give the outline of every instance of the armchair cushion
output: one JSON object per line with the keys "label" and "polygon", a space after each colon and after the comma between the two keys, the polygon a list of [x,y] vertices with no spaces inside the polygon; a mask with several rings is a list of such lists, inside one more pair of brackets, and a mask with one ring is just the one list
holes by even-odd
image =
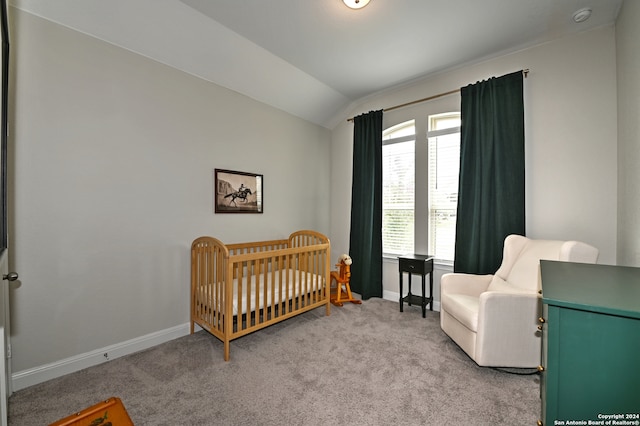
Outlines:
{"label": "armchair cushion", "polygon": [[510,272],[506,280],[512,285],[531,292],[537,292],[539,289],[539,259],[559,260],[559,252],[562,245],[562,241],[549,241],[539,240],[534,244],[529,244],[523,249],[518,258],[514,263]]}
{"label": "armchair cushion", "polygon": [[470,330],[477,331],[478,319],[479,297],[474,296],[459,294],[448,296],[447,304],[449,312],[453,316],[466,327]]}

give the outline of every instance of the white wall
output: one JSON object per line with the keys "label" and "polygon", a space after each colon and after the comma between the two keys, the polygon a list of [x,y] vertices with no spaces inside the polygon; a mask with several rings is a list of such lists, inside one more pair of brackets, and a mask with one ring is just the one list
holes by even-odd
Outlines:
{"label": "white wall", "polygon": [[619,264],[629,266],[640,266],[640,197],[640,170],[638,166],[640,160],[640,90],[640,51],[637,44],[640,39],[640,2],[632,0],[627,0],[623,4],[616,23],[618,118],[618,163],[619,167],[618,178],[618,255],[617,260]]}
{"label": "white wall", "polygon": [[[614,264],[616,260],[616,188],[617,184],[616,107],[616,65],[614,27],[608,26],[572,36],[476,64],[458,68],[427,79],[370,97],[352,109],[351,115],[389,107],[456,89],[477,81],[523,69],[531,69],[525,82],[526,196],[527,235],[533,238],[581,240],[600,248],[599,263]],[[332,193],[331,232],[334,252],[349,251],[349,218],[350,182],[342,177],[350,175],[351,167],[350,160],[353,126],[345,120],[332,133]],[[398,292],[397,266],[396,262],[384,262],[384,293],[392,295]],[[410,115],[414,110],[401,109],[385,115],[385,127],[398,121],[403,110]],[[459,106],[459,94],[432,102],[443,104],[455,99]],[[427,110],[433,107],[422,105],[415,107]],[[436,287],[440,283],[436,273]],[[437,287],[434,294],[439,301]]]}
{"label": "white wall", "polygon": [[[199,235],[213,235],[226,242],[281,238],[300,228],[329,232],[329,191],[330,131],[148,59],[12,8],[12,106],[10,148],[10,197],[11,267],[20,273],[21,286],[11,291],[13,368],[15,374],[189,322],[190,243]],[[264,214],[214,214],[212,202],[212,170],[216,167],[264,174]]]}

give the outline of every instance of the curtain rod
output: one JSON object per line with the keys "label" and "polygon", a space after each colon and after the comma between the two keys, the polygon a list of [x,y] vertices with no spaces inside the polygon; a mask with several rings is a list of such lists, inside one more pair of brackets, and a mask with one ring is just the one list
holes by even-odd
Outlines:
{"label": "curtain rod", "polygon": [[[446,96],[451,94],[460,92],[460,89],[453,90],[442,93],[428,97],[416,100],[402,104],[397,105],[383,109],[383,112],[386,112],[404,107],[419,103],[425,102],[431,100]],[[523,69],[522,72],[526,79],[529,72],[529,69]],[[354,120],[354,117],[353,117],[346,120],[350,122]]]}

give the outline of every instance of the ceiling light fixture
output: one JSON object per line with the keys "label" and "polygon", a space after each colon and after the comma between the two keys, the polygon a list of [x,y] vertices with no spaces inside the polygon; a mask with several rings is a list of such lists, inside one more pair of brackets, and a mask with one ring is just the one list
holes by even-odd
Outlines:
{"label": "ceiling light fixture", "polygon": [[573,14],[573,18],[574,22],[579,23],[583,22],[589,19],[592,13],[592,9],[590,8],[582,8],[577,11]]}
{"label": "ceiling light fixture", "polygon": [[343,0],[346,6],[347,6],[352,9],[360,9],[366,6],[370,1],[371,0]]}

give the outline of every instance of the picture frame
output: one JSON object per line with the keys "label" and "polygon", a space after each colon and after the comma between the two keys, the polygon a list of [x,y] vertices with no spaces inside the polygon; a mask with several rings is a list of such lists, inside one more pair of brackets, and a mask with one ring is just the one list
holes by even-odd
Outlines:
{"label": "picture frame", "polygon": [[214,171],[214,191],[213,196],[215,213],[263,213],[263,175],[259,174],[215,168]]}

